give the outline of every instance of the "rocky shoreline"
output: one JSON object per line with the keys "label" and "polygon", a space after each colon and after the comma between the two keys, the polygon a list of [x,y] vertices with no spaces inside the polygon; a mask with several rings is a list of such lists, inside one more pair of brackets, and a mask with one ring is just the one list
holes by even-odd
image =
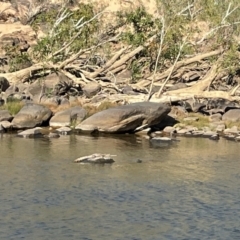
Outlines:
{"label": "rocky shoreline", "polygon": [[[234,40],[226,45],[226,41],[221,42],[218,47],[214,47],[215,37],[208,34],[219,27],[212,28],[212,22],[202,21],[201,15],[192,22],[185,15],[181,16],[188,22],[183,29],[187,32],[179,34],[179,25],[174,26],[173,34],[167,37],[174,40],[178,34],[178,43],[164,40],[163,35],[159,36],[158,16],[147,11],[150,2],[145,0],[143,6],[135,6],[133,11],[126,11],[120,6],[109,15],[99,9],[93,4],[83,4],[79,2],[69,4],[52,1],[39,3],[34,6],[26,1],[19,1],[14,4],[10,1],[1,1],[0,12],[0,127],[1,134],[15,132],[22,137],[58,137],[62,134],[99,134],[103,133],[130,134],[140,134],[153,141],[172,141],[175,135],[191,137],[205,137],[215,140],[224,137],[230,140],[239,141],[240,135],[240,119],[239,40],[233,33],[226,38]],[[105,26],[103,15],[116,19],[113,25]],[[134,22],[136,28],[134,33],[128,31]],[[183,48],[191,45],[190,51],[182,52]],[[184,36],[192,33],[186,43]],[[139,36],[142,41],[133,44]],[[125,41],[127,36],[133,39],[129,42]],[[238,5],[231,13],[240,9]],[[107,0],[109,8],[114,7]],[[162,25],[162,34],[166,30]],[[82,30],[88,36],[81,35]],[[173,49],[179,43],[179,49]],[[172,11],[178,6],[173,5]],[[143,25],[140,31],[138,25]],[[162,10],[166,10],[163,3]],[[161,37],[160,47],[158,42]],[[168,16],[170,20],[174,16]],[[164,51],[160,54],[163,46]]]}
{"label": "rocky shoreline", "polygon": [[95,136],[102,133],[113,134],[119,134],[119,138],[123,134],[137,134],[156,142],[170,142],[175,140],[176,136],[195,137],[202,137],[218,141],[220,137],[237,142],[240,141],[240,131],[239,127],[240,111],[240,107],[234,102],[225,102],[223,105],[224,100],[208,101],[197,103],[192,100],[183,102],[175,102],[174,105],[151,102],[139,102],[113,107],[97,112],[90,116],[88,111],[79,105],[71,106],[65,106],[64,110],[53,112],[49,107],[26,100],[19,112],[14,116],[7,110],[0,110],[0,134],[17,133],[17,137],[32,138],[40,137],[55,138],[68,134],[90,134]]}

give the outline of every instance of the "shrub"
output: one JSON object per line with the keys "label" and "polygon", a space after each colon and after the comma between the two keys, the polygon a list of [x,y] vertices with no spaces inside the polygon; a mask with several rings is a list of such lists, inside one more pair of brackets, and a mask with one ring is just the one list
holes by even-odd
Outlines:
{"label": "shrub", "polygon": [[20,111],[24,104],[22,103],[24,102],[13,100],[15,101],[10,101],[8,102],[4,105],[0,107],[0,109],[4,110],[8,110],[10,114],[14,116],[15,115]]}
{"label": "shrub", "polygon": [[87,48],[96,44],[97,39],[96,39],[94,34],[98,29],[99,25],[97,20],[94,20],[90,23],[80,28],[79,29],[79,25],[86,21],[88,21],[93,18],[95,14],[92,5],[80,3],[77,10],[72,10],[68,8],[59,11],[58,9],[53,8],[46,12],[39,14],[33,22],[32,26],[37,32],[39,28],[46,28],[44,29],[48,34],[44,38],[40,39],[34,49],[34,51],[38,57],[39,60],[46,60],[46,58],[63,47],[67,44],[81,31],[81,33],[72,41],[71,48],[70,46],[60,53],[55,56],[53,56],[51,60],[55,63],[56,62],[63,61],[73,54],[77,52],[81,49]]}

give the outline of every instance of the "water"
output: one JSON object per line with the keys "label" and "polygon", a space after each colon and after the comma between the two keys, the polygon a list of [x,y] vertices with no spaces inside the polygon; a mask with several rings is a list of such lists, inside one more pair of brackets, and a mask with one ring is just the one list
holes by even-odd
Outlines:
{"label": "water", "polygon": [[[239,151],[240,143],[225,141],[216,142],[206,139],[182,138],[180,142],[170,145],[161,145],[157,146],[150,144],[148,140],[131,136],[103,137],[96,138],[76,135],[63,136],[59,139],[23,139],[8,135],[1,135],[0,143],[0,239],[55,240],[72,239],[93,240],[97,239],[110,240],[151,240],[208,239],[215,240],[240,239],[240,166]],[[78,157],[91,154],[95,152],[117,154],[116,161],[113,165],[100,166],[96,165],[81,165],[72,162]],[[136,159],[142,159],[143,163],[136,163]]]}

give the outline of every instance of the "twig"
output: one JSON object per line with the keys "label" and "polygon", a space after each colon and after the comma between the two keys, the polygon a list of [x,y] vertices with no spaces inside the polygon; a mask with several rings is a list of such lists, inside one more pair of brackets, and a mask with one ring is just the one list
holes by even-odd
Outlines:
{"label": "twig", "polygon": [[53,36],[55,30],[62,21],[68,17],[72,15],[72,13],[66,11],[69,9],[65,9],[60,15],[55,22],[49,34],[50,37],[54,37]]}
{"label": "twig", "polygon": [[230,11],[231,7],[231,3],[229,3],[228,8],[225,15],[222,19],[220,25],[212,29],[208,32],[196,43],[197,45],[202,43],[206,38],[207,37],[212,34],[218,30],[222,28],[231,26],[240,24],[240,21],[239,21],[232,23],[226,23],[226,18],[228,17],[235,11],[239,8],[239,5],[234,8]]}
{"label": "twig", "polygon": [[164,17],[161,17],[162,29],[161,28],[160,39],[160,45],[157,57],[155,64],[154,72],[153,75],[153,79],[152,79],[150,87],[149,92],[147,99],[147,101],[149,101],[151,97],[152,92],[153,84],[155,80],[157,70],[159,59],[161,55],[163,46],[164,39],[166,34],[165,29],[165,21]]}
{"label": "twig", "polygon": [[[63,47],[55,52],[50,56],[47,58],[50,59],[55,56],[57,55],[63,51],[71,45],[77,37],[81,34],[82,30],[79,30],[70,40],[68,44],[67,44]],[[82,22],[83,18],[82,18],[73,26],[77,29],[82,28],[87,24],[91,22],[95,19],[100,15],[106,12],[104,11],[101,12],[97,14],[93,17],[87,21],[81,24],[80,23]],[[64,15],[65,11],[61,15],[58,22],[60,22],[57,24],[59,24],[67,17],[71,15]],[[53,27],[54,30],[57,27]],[[50,35],[51,37],[51,32]]]}
{"label": "twig", "polygon": [[157,95],[159,98],[161,94],[163,90],[163,89],[169,80],[171,76],[178,61],[181,55],[183,47],[184,47],[186,43],[187,37],[186,37],[181,45],[180,45],[177,57],[176,58],[167,78],[164,82],[160,89],[159,90],[158,94]]}

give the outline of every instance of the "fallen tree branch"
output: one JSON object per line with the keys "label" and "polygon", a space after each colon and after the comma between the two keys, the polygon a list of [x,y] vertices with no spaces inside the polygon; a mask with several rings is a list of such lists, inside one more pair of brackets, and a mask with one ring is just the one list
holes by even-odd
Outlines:
{"label": "fallen tree branch", "polygon": [[138,47],[129,53],[127,54],[119,60],[115,62],[112,66],[107,69],[109,71],[110,71],[114,69],[119,67],[124,64],[129,60],[134,57],[134,56],[140,52],[153,41],[156,37],[156,35],[153,36],[147,40],[147,42],[143,45]]}
{"label": "fallen tree branch", "polygon": [[195,98],[196,99],[200,99],[204,98],[209,99],[220,98],[225,99],[231,101],[240,101],[240,97],[238,96],[231,96],[228,92],[220,91],[213,91],[207,92],[209,91],[205,91],[196,94],[188,92],[190,93],[188,93],[184,92],[180,94],[176,95],[165,95],[163,94],[160,98],[156,98],[155,94],[151,99],[151,102],[165,103],[169,103],[173,102],[182,101]]}
{"label": "fallen tree branch", "polygon": [[[213,51],[212,52],[206,53],[199,55],[193,57],[188,59],[185,59],[176,63],[174,72],[176,72],[179,68],[184,67],[195,62],[198,62],[204,59],[221,54],[224,51],[221,49]],[[159,81],[167,77],[172,70],[172,66],[162,73],[159,73],[156,77],[154,82]],[[150,82],[154,76],[153,75],[146,79],[149,80],[151,80],[147,83],[146,81],[144,85],[140,85],[146,87],[150,84]],[[141,82],[138,83],[141,84]]]}
{"label": "fallen tree branch", "polygon": [[170,71],[168,76],[159,90],[158,95],[159,98],[165,86],[169,80],[173,72],[178,61],[181,54],[182,50],[185,45],[187,37],[180,46],[179,49],[178,54],[176,58],[172,67],[171,71]]}
{"label": "fallen tree branch", "polygon": [[1,73],[0,76],[5,78],[11,83],[16,83],[21,79],[22,82],[28,81],[27,80],[31,75],[32,77],[32,72],[37,71],[39,71],[45,69],[51,69],[54,67],[46,66],[43,64],[37,64],[30,67],[23,69],[20,70],[15,72],[7,73]]}
{"label": "fallen tree branch", "polygon": [[125,47],[121,49],[105,64],[102,68],[101,68],[90,74],[88,75],[92,78],[98,77],[97,76],[108,68],[112,66],[116,61],[129,47]]}
{"label": "fallen tree branch", "polygon": [[204,79],[200,80],[194,85],[190,87],[182,89],[174,90],[166,92],[165,95],[172,95],[186,93],[196,94],[201,93],[207,89],[210,82],[216,77],[218,68],[217,64],[216,64],[212,66],[212,67],[207,74]]}

